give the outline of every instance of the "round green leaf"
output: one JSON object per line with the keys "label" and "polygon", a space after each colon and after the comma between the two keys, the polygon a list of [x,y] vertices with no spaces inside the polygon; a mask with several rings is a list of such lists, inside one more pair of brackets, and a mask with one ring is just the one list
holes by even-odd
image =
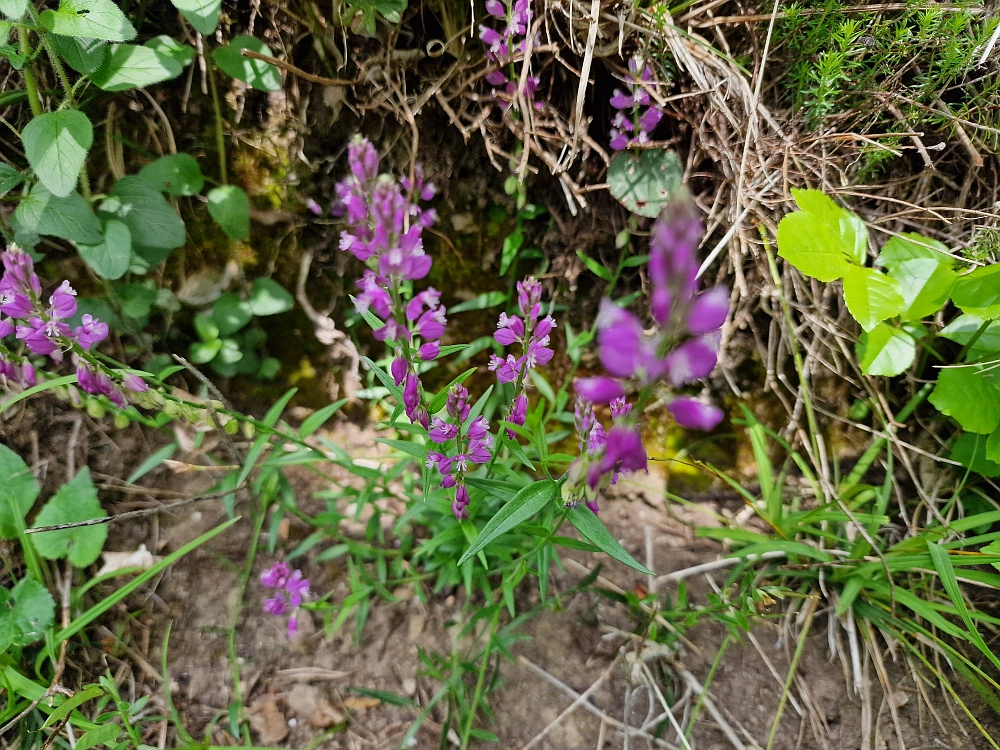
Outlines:
{"label": "round green leaf", "polygon": [[1000,392],[995,383],[995,371],[984,371],[975,366],[963,366],[942,369],[934,389],[928,400],[941,412],[956,419],[963,428],[969,432],[984,434],[992,432],[1000,420]]}
{"label": "round green leaf", "polygon": [[900,315],[903,321],[918,321],[937,312],[948,300],[958,276],[949,266],[931,258],[916,258],[909,260],[897,262],[890,266],[889,273],[898,283],[904,302]]}
{"label": "round green leaf", "polygon": [[255,316],[267,316],[281,313],[291,309],[294,305],[294,300],[289,292],[272,279],[268,278],[257,278],[253,284],[253,290],[249,300],[250,309]]}
{"label": "round green leaf", "polygon": [[94,213],[89,203],[75,191],[64,197],[55,196],[40,182],[34,185],[28,196],[20,201],[17,208],[11,218],[11,225],[16,232],[49,235],[80,243],[97,244],[103,241],[101,222]]}
{"label": "round green leaf", "polygon": [[243,357],[243,353],[238,343],[233,339],[229,338],[221,339],[221,346],[216,358],[220,364],[234,364],[240,361]]}
{"label": "round green leaf", "polygon": [[200,193],[204,185],[204,178],[197,160],[189,154],[179,153],[162,157],[142,168],[138,174],[155,186],[157,190],[173,195],[182,196],[192,196]]}
{"label": "round green leaf", "polygon": [[132,256],[132,247],[131,234],[127,226],[123,222],[113,219],[106,222],[104,226],[104,241],[95,245],[78,244],[77,248],[80,255],[88,265],[97,275],[110,280],[120,279],[128,271]]}
{"label": "round green leaf", "polygon": [[952,292],[952,301],[965,313],[986,319],[1000,318],[1000,264],[994,264],[980,267],[969,273],[958,278]]}
{"label": "round green leaf", "polygon": [[69,66],[79,73],[87,75],[98,69],[104,60],[109,48],[107,42],[99,39],[89,39],[55,35],[51,35],[51,41],[57,52]]}
{"label": "round green leaf", "polygon": [[54,621],[55,605],[53,598],[46,588],[29,575],[9,590],[0,587],[0,654],[12,646],[22,647],[43,639],[45,631]]}
{"label": "round green leaf", "polygon": [[19,530],[23,528],[23,519],[31,508],[39,492],[39,486],[31,471],[19,455],[0,442],[0,476],[3,480],[0,484],[0,539],[14,539],[18,537]]}
{"label": "round green leaf", "polygon": [[263,359],[257,373],[257,377],[264,380],[273,380],[281,370],[281,361],[273,357]]}
{"label": "round green leaf", "polygon": [[[84,467],[73,480],[62,486],[46,504],[36,518],[35,527],[65,524],[106,517],[107,513],[101,506],[91,479],[88,467]],[[49,559],[67,558],[74,566],[84,567],[94,562],[100,554],[108,532],[106,523],[40,533],[31,535],[38,553]]]}
{"label": "round green leaf", "polygon": [[190,357],[191,361],[197,364],[204,364],[211,361],[218,353],[222,346],[222,340],[217,338],[209,341],[199,342],[192,344],[190,351]]}
{"label": "round green leaf", "polygon": [[4,195],[8,192],[22,183],[25,178],[24,174],[12,166],[8,164],[0,162],[0,196]]}
{"label": "round green leaf", "polygon": [[93,141],[93,128],[87,116],[81,112],[72,109],[38,115],[26,125],[22,132],[22,139],[28,161],[43,184],[57,197],[67,197],[76,185],[88,151]]}
{"label": "round green leaf", "polygon": [[215,188],[208,193],[208,210],[211,216],[229,237],[244,241],[249,239],[249,215],[250,207],[249,200],[245,192],[237,186],[227,185]]}
{"label": "round green leaf", "polygon": [[205,35],[212,34],[216,29],[221,9],[222,0],[171,0],[173,5],[196,30]]}
{"label": "round green leaf", "polygon": [[184,245],[186,238],[184,223],[159,190],[142,177],[132,175],[118,180],[100,207],[100,211],[125,223],[131,232],[135,244],[155,249],[170,250]]}
{"label": "round green leaf", "polygon": [[247,49],[268,56],[273,56],[270,48],[260,40],[248,35],[240,35],[231,40],[229,45],[216,49],[213,53],[213,59],[219,68],[232,77],[247,83],[256,89],[263,91],[277,91],[281,89],[281,81],[278,69],[272,64],[242,56],[242,50]]}
{"label": "round green leaf", "polygon": [[896,376],[905,371],[913,362],[916,352],[916,342],[912,336],[903,330],[881,323],[871,331],[862,334],[858,343],[857,352],[863,372],[868,375],[879,376]]}
{"label": "round green leaf", "polygon": [[147,86],[177,77],[183,70],[183,65],[174,58],[149,47],[127,44],[119,44],[111,47],[111,51],[99,69],[91,74],[91,79],[95,85],[106,91],[120,91]]}
{"label": "round green leaf", "polygon": [[629,210],[642,216],[654,218],[658,215],[664,204],[670,200],[681,185],[682,168],[675,152],[665,150],[644,150],[636,154],[629,152],[620,153],[613,158],[608,170],[609,192]]}
{"label": "round green leaf", "polygon": [[851,264],[844,278],[844,297],[849,311],[865,331],[870,331],[882,321],[899,314],[903,306],[904,300],[896,280],[874,269]]}
{"label": "round green leaf", "polygon": [[58,10],[45,10],[40,14],[39,19],[43,27],[55,34],[67,36],[102,39],[108,41],[123,42],[135,38],[136,30],[117,6],[110,0],[60,0]]}
{"label": "round green leaf", "polygon": [[247,302],[242,300],[236,295],[232,293],[223,294],[215,303],[212,312],[212,316],[219,330],[219,335],[224,337],[229,336],[247,324],[253,316],[252,310]]}
{"label": "round green leaf", "polygon": [[194,321],[195,328],[202,341],[211,341],[219,338],[219,329],[211,315],[205,314],[200,314],[195,316]]}

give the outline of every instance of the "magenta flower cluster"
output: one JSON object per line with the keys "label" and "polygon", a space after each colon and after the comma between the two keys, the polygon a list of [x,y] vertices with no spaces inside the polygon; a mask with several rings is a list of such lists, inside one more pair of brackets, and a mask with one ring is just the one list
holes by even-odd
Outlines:
{"label": "magenta flower cluster", "polygon": [[604,477],[608,477],[611,485],[616,483],[621,473],[647,469],[646,453],[639,439],[639,446],[634,446],[639,434],[627,422],[633,406],[622,396],[611,401],[612,428],[608,433],[596,417],[592,402],[578,396],[574,410],[574,423],[582,457],[575,460],[568,471],[571,478],[583,479],[582,472],[586,470],[587,487],[576,481],[578,496],[570,500],[577,503],[581,498],[590,510],[596,514],[599,510],[595,492]]}
{"label": "magenta flower cluster", "polygon": [[439,340],[445,331],[446,319],[439,292],[431,288],[404,300],[410,282],[426,278],[433,262],[423,249],[422,231],[436,222],[436,211],[419,207],[413,199],[430,200],[435,194],[433,183],[425,183],[421,169],[417,168],[413,185],[407,177],[400,180],[379,172],[379,157],[373,145],[366,139],[357,136],[347,149],[350,175],[337,185],[338,200],[332,213],[342,215],[348,226],[341,234],[340,249],[351,253],[369,266],[356,284],[360,291],[355,302],[358,312],[372,311],[384,324],[374,331],[374,337],[394,347],[395,353],[391,369],[396,385],[402,385],[406,414],[413,422],[429,426],[429,416],[422,404],[422,389],[417,372],[417,360],[430,361],[440,354]]}
{"label": "magenta flower cluster", "polygon": [[309,593],[309,581],[303,577],[301,570],[292,570],[286,562],[278,562],[261,575],[261,582],[266,588],[276,589],[275,595],[264,602],[263,609],[266,614],[281,616],[292,612],[288,622],[288,637],[294,636],[298,629],[297,609],[301,606],[304,599]]}
{"label": "magenta flower cluster", "polygon": [[[548,364],[554,353],[550,345],[550,333],[555,327],[555,322],[551,315],[541,316],[542,285],[531,276],[517,283],[517,297],[520,316],[501,313],[494,338],[502,346],[520,345],[521,353],[520,358],[508,353],[506,358],[491,354],[489,369],[495,372],[500,384],[515,383],[515,396],[505,418],[511,424],[524,425],[527,413],[528,402],[524,381],[527,371]],[[508,438],[515,439],[514,430],[507,429]]]}
{"label": "magenta flower cluster", "polygon": [[[493,97],[504,106],[505,110],[511,106],[516,95],[519,85],[520,71],[513,61],[514,54],[525,52],[527,37],[534,16],[530,0],[515,0],[508,6],[501,0],[486,0],[486,10],[493,18],[503,21],[505,25],[501,31],[481,24],[479,37],[485,46],[487,59],[500,66],[486,75],[487,82],[493,87]],[[529,75],[525,77],[524,96],[531,103],[541,80],[537,76]],[[532,104],[539,110],[544,104],[537,102]],[[500,96],[498,90],[504,93]]]}
{"label": "magenta flower cluster", "polygon": [[428,451],[426,460],[428,468],[436,468],[443,476],[441,488],[456,488],[456,495],[452,505],[452,511],[458,521],[469,517],[467,509],[470,498],[465,482],[465,474],[474,466],[490,462],[493,437],[488,431],[489,425],[484,417],[478,416],[466,426],[471,410],[468,391],[463,385],[456,385],[450,389],[446,405],[448,420],[434,416],[429,433],[430,440],[439,445],[453,447],[454,452]]}
{"label": "magenta flower cluster", "polygon": [[616,88],[610,101],[616,112],[612,120],[610,148],[618,151],[649,143],[650,135],[662,118],[663,112],[659,104],[651,102],[651,98],[646,86],[653,81],[653,72],[651,66],[643,65],[641,58],[632,58],[628,64],[629,73],[625,91]]}

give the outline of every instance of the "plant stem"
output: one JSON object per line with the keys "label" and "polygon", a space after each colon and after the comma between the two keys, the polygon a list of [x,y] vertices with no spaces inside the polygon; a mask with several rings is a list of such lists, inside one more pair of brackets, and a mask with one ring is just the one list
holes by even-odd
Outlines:
{"label": "plant stem", "polygon": [[472,729],[472,725],[476,715],[476,710],[482,697],[486,671],[490,660],[492,640],[496,632],[501,609],[497,607],[490,626],[488,639],[484,647],[484,652],[478,675],[475,691],[462,734],[461,750],[467,750]]}
{"label": "plant stem", "polygon": [[40,116],[43,112],[36,81],[30,63],[27,59],[31,52],[28,37],[27,29],[23,27],[18,27],[18,33],[20,52],[26,59],[22,72],[30,107],[34,117]]}
{"label": "plant stem", "polygon": [[220,182],[223,186],[227,184],[228,180],[224,134],[224,120],[222,114],[220,101],[214,73],[214,67],[211,63],[207,65],[209,83],[211,90],[216,129],[216,144],[218,153]]}

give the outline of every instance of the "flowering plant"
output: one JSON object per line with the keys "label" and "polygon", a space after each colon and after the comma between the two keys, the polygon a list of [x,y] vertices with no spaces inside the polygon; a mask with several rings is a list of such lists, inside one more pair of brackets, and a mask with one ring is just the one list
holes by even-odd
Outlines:
{"label": "flowering plant", "polygon": [[654,81],[652,67],[645,65],[641,58],[633,57],[628,64],[628,80],[626,84],[627,91],[615,88],[610,102],[616,112],[612,120],[610,148],[619,151],[643,145],[650,141],[650,135],[661,119],[663,114],[662,107],[656,103],[651,103],[651,98],[646,86]]}
{"label": "flowering plant", "polygon": [[[518,91],[520,75],[513,60],[515,54],[525,52],[533,18],[532,0],[514,0],[507,5],[501,0],[487,0],[486,9],[489,15],[504,22],[502,31],[481,24],[479,36],[486,48],[487,59],[498,66],[485,75],[487,82],[493,87],[493,96],[506,109],[516,105],[515,100]],[[539,110],[545,105],[541,102],[532,102],[540,81],[539,77],[529,74],[525,76],[523,92],[526,100]]]}

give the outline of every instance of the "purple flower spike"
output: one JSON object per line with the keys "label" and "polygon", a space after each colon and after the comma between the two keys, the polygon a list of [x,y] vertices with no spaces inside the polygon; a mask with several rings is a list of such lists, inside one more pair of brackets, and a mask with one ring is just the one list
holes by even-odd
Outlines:
{"label": "purple flower spike", "polygon": [[268,588],[277,589],[275,595],[264,602],[263,609],[266,614],[278,616],[282,616],[291,612],[291,616],[288,623],[288,631],[289,637],[294,636],[298,628],[298,608],[309,594],[309,582],[298,569],[292,571],[289,565],[284,562],[279,562],[261,574],[261,583]]}
{"label": "purple flower spike", "polygon": [[130,373],[123,376],[123,384],[128,390],[134,393],[143,393],[148,391],[149,387],[141,377],[135,374]]}
{"label": "purple flower spike", "polygon": [[722,420],[724,416],[722,410],[716,407],[688,397],[681,397],[676,399],[668,406],[668,410],[678,424],[685,428],[703,431],[709,431],[715,428]]}
{"label": "purple flower spike", "polygon": [[580,397],[596,404],[608,404],[615,399],[624,396],[624,388],[617,380],[607,377],[593,377],[574,380],[574,388]]}
{"label": "purple flower spike", "polygon": [[729,310],[729,290],[720,285],[713,288],[697,296],[694,301],[687,319],[689,331],[695,335],[714,332],[724,324]]}
{"label": "purple flower spike", "polygon": [[89,314],[83,314],[81,321],[82,325],[76,328],[74,334],[78,344],[85,350],[89,350],[95,345],[105,340],[109,333],[109,326]]}
{"label": "purple flower spike", "polygon": [[672,385],[676,387],[690,383],[705,377],[713,370],[717,362],[716,351],[701,339],[694,339],[683,344],[672,352],[667,358],[667,376]]}
{"label": "purple flower spike", "polygon": [[664,112],[659,104],[650,104],[651,98],[643,84],[653,84],[653,70],[648,66],[643,67],[639,58],[633,58],[628,62],[627,91],[615,88],[610,104],[616,111],[612,124],[610,148],[616,151],[637,147],[650,142],[652,132],[660,122]]}

